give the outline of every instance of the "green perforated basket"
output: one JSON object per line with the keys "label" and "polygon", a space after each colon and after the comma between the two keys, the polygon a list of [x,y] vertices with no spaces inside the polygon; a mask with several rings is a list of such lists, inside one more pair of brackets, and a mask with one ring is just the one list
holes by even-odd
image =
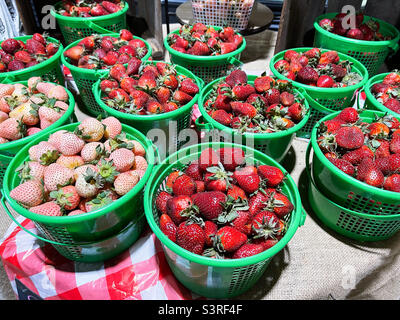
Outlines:
{"label": "green perforated basket", "polygon": [[319,26],[319,23],[322,19],[327,18],[331,19],[336,16],[337,13],[330,13],[319,16],[314,23],[315,33],[314,46],[327,49],[336,50],[346,54],[356,59],[366,67],[371,77],[377,74],[377,72],[388,56],[396,52],[399,49],[400,31],[392,25],[382,20],[365,16],[363,21],[365,22],[371,19],[377,21],[380,25],[380,33],[386,36],[391,36],[393,40],[379,41],[368,41],[349,38],[335,34],[326,30]]}
{"label": "green perforated basket", "polygon": [[[20,70],[9,72],[0,73],[0,83],[7,83],[27,80],[32,77],[36,76],[40,76],[45,81],[54,82],[59,84],[64,85],[64,77],[61,68],[61,58],[63,51],[63,47],[59,40],[49,37],[46,39],[50,42],[55,43],[59,46],[58,52],[50,58],[38,64],[28,68]],[[17,40],[20,40],[25,43],[27,40],[32,38],[32,36],[24,36],[13,38]],[[2,41],[0,43],[0,47],[1,45]]]}
{"label": "green perforated basket", "polygon": [[[99,34],[118,33],[122,29],[126,29],[126,16],[129,6],[126,1],[122,1],[124,4],[124,8],[118,12],[103,16],[87,18],[85,17],[71,17],[58,14],[53,8],[51,11],[51,15],[55,17],[65,40],[66,44],[69,44],[76,41],[91,35],[95,33]],[[61,1],[55,5],[55,9],[61,8]]]}
{"label": "green perforated basket", "polygon": [[143,227],[143,193],[144,187],[153,169],[154,161],[154,151],[150,141],[138,131],[126,125],[122,125],[123,132],[125,132],[128,138],[139,141],[145,149],[148,168],[139,183],[127,194],[105,207],[89,213],[73,216],[54,217],[36,214],[24,208],[10,197],[10,191],[21,183],[15,170],[24,162],[29,159],[29,148],[37,144],[41,141],[46,141],[51,134],[60,130],[73,131],[80,123],[74,123],[49,131],[23,148],[13,159],[9,165],[5,174],[3,184],[3,205],[7,211],[12,210],[26,218],[32,220],[39,231],[44,236],[39,239],[52,244],[61,254],[70,260],[88,262],[101,261],[121,252],[132,244],[132,239],[136,241]]}
{"label": "green perforated basket", "polygon": [[[174,67],[178,75],[182,75],[190,78],[194,80],[198,86],[200,91],[190,102],[175,111],[154,115],[138,115],[126,113],[116,110],[106,105],[102,100],[103,95],[100,88],[100,79],[93,86],[93,93],[97,104],[102,110],[107,115],[116,117],[122,122],[135,128],[153,140],[157,139],[154,143],[156,144],[159,155],[163,160],[169,154],[178,150],[182,144],[186,142],[187,137],[180,134],[183,130],[190,128],[193,109],[193,107],[198,101],[204,82],[184,67],[177,65]],[[160,61],[148,61],[144,64],[152,64],[154,65]]]}
{"label": "green perforated basket", "polygon": [[[244,37],[242,45],[236,50],[230,53],[216,56],[198,56],[179,52],[170,47],[167,39],[173,34],[179,34],[179,29],[170,33],[164,40],[164,45],[170,56],[171,62],[184,67],[191,71],[200,78],[207,84],[214,80],[227,75],[233,70],[241,67],[242,63],[239,61],[241,53],[246,47],[246,41]],[[218,31],[223,29],[220,27],[213,26],[214,29]]]}
{"label": "green perforated basket", "polygon": [[176,278],[186,287],[197,294],[210,298],[230,298],[243,293],[252,287],[263,274],[272,258],[286,246],[292,238],[299,227],[304,224],[305,217],[298,189],[292,178],[288,175],[281,191],[286,194],[294,205],[295,209],[290,215],[285,218],[288,224],[288,228],[283,238],[273,247],[257,255],[241,259],[230,259],[226,260],[212,259],[191,253],[170,240],[159,228],[159,215],[156,208],[156,198],[160,192],[166,190],[166,180],[169,174],[176,168],[181,168],[190,161],[197,160],[202,150],[211,147],[217,149],[223,147],[233,147],[242,148],[246,154],[246,162],[253,165],[258,161],[263,164],[276,166],[286,173],[285,169],[272,159],[258,151],[241,145],[226,143],[205,143],[183,149],[172,155],[156,167],[148,182],[145,191],[145,212],[146,218],[151,228],[161,243],[168,263]]}
{"label": "green perforated basket", "polygon": [[[70,59],[65,57],[64,54],[60,57],[62,62],[70,71],[80,94],[80,96],[86,108],[86,111],[93,116],[97,116],[103,112],[97,103],[92,90],[93,84],[99,80],[102,76],[106,75],[109,71],[108,69],[100,70],[96,70],[90,69],[80,68],[70,63]],[[147,54],[140,60],[145,61],[152,56],[152,51],[151,47],[147,41],[139,37],[133,37],[136,39],[140,39],[145,43],[148,50]],[[81,39],[72,43],[65,48],[64,52],[73,47],[77,45],[81,40]],[[112,34],[104,34],[101,36],[110,36],[119,37],[119,34],[114,33]]]}
{"label": "green perforated basket", "polygon": [[[327,115],[351,106],[354,104],[357,93],[368,81],[368,72],[364,65],[353,58],[342,53],[338,53],[340,60],[349,60],[352,64],[352,71],[359,74],[364,78],[361,82],[355,85],[342,88],[321,88],[303,84],[299,82],[290,80],[277,71],[274,66],[276,62],[284,58],[285,50],[275,55],[270,62],[270,70],[277,78],[290,81],[297,88],[303,88],[305,91],[304,95],[306,98],[311,108],[311,115],[309,120],[305,126],[298,132],[297,136],[304,138],[309,139],[312,131],[315,125],[319,120]],[[300,48],[288,49],[300,52],[305,52],[313,48],[306,47]],[[330,50],[321,49],[322,53]]]}
{"label": "green perforated basket", "polygon": [[[199,103],[199,109],[202,115],[203,116],[196,120],[196,125],[199,129],[215,133],[216,136],[219,135],[223,138],[235,143],[243,144],[253,148],[271,157],[278,162],[282,161],[290,148],[292,142],[297,132],[301,131],[309,120],[311,112],[308,103],[304,98],[305,91],[301,88],[293,92],[297,94],[299,99],[304,99],[304,104],[308,110],[302,121],[290,129],[273,133],[259,133],[255,134],[251,133],[244,133],[242,134],[231,128],[227,127],[216,121],[209,115],[205,109],[204,105],[214,86],[225,78],[220,78],[207,85],[202,91]],[[253,84],[257,76],[250,75],[248,78],[250,84]]]}
{"label": "green perforated basket", "polygon": [[[66,89],[69,97],[69,107],[68,109],[59,120],[47,128],[31,136],[24,137],[25,138],[3,144],[0,144],[0,185],[2,189],[3,178],[8,167],[10,163],[18,152],[25,146],[42,135],[47,133],[54,129],[69,123],[76,121],[74,113],[75,105],[75,101],[74,97],[70,91]],[[28,81],[18,81],[20,82],[10,83],[13,84],[19,83],[28,86]]]}
{"label": "green perforated basket", "polygon": [[378,101],[372,93],[371,90],[374,84],[381,83],[386,76],[390,74],[391,73],[383,73],[385,74],[380,74],[375,76],[371,78],[365,86],[364,89],[366,96],[365,105],[366,103],[365,108],[373,110],[376,110],[390,114],[398,118],[400,118],[400,114],[391,110]]}
{"label": "green perforated basket", "polygon": [[368,213],[368,210],[355,211],[350,209],[346,206],[342,206],[329,199],[317,186],[313,176],[310,161],[310,155],[312,147],[310,142],[306,154],[306,171],[308,175],[309,185],[308,199],[313,211],[322,222],[329,228],[346,237],[360,241],[380,241],[388,239],[395,235],[400,229],[400,217],[399,213],[383,215],[377,215],[373,213]]}
{"label": "green perforated basket", "polygon": [[[340,112],[338,112],[321,119],[312,132],[311,142],[314,155],[312,165],[312,172],[316,185],[321,192],[334,202],[350,210],[367,214],[376,215],[399,215],[400,211],[400,193],[385,190],[371,186],[352,177],[346,174],[334,165],[326,158],[318,145],[317,139],[318,129],[322,122],[332,119],[337,116]],[[375,115],[384,116],[382,112],[366,110],[359,115],[361,120],[370,123],[375,120]]]}

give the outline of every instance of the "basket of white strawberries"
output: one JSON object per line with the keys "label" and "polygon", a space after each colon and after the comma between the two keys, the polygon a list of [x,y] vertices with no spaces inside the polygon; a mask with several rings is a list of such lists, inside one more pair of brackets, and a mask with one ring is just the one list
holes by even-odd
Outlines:
{"label": "basket of white strawberries", "polygon": [[66,124],[74,121],[74,112],[75,102],[74,97],[69,90],[58,84],[43,81],[41,77],[32,77],[28,81],[24,81],[7,84],[0,84],[0,183],[9,164],[18,151],[24,146],[36,139],[39,134],[44,134],[49,131]]}
{"label": "basket of white strawberries", "polygon": [[37,139],[22,149],[8,166],[4,179],[2,205],[10,215],[10,209],[33,221],[42,235],[37,237],[54,245],[61,254],[70,260],[87,262],[102,261],[112,257],[129,248],[140,235],[144,225],[143,190],[152,170],[154,162],[154,151],[148,139],[138,131],[121,123],[114,117],[99,119],[89,117],[78,123],[73,123],[51,131]]}

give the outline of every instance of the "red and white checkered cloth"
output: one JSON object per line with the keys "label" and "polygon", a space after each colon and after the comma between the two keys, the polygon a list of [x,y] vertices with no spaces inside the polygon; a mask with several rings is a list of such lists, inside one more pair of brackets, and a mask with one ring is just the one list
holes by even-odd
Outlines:
{"label": "red and white checkered cloth", "polygon": [[[50,245],[38,240],[13,224],[7,232],[0,245],[0,252],[5,270],[17,296],[16,278],[33,293],[46,300],[169,300],[182,300],[199,299],[199,297],[193,294],[179,283],[172,273],[165,258],[160,242],[147,226],[136,243],[127,251],[114,258],[104,262],[90,264],[70,261],[62,256]],[[21,217],[17,220],[26,228],[37,235],[37,230],[30,220]]]}

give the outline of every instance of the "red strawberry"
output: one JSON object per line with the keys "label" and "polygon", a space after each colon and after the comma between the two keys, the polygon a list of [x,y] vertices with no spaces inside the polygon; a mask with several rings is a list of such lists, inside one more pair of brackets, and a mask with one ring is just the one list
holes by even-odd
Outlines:
{"label": "red strawberry", "polygon": [[247,200],[247,196],[244,190],[239,187],[235,185],[231,185],[228,189],[227,195],[231,197],[235,200],[237,200],[240,198],[243,200]]}
{"label": "red strawberry", "polygon": [[122,64],[116,64],[110,69],[109,74],[110,76],[119,82],[124,78],[129,76],[128,75],[125,66]]}
{"label": "red strawberry", "polygon": [[292,120],[296,122],[300,122],[304,117],[305,113],[305,111],[302,104],[298,103],[295,103],[288,107],[288,115]]}
{"label": "red strawberry", "polygon": [[209,192],[205,192],[193,194],[191,198],[194,204],[198,207],[200,214],[204,216],[206,219],[211,220],[217,219],[219,215],[223,212],[223,204],[226,203],[227,198],[225,194],[219,191],[211,191]]}
{"label": "red strawberry", "polygon": [[206,238],[206,243],[205,241],[206,246],[211,247],[213,246],[213,239],[215,236],[218,230],[218,227],[214,222],[207,220],[204,225],[204,230]]}
{"label": "red strawberry", "polygon": [[263,245],[261,244],[247,243],[242,246],[236,251],[232,257],[234,259],[238,259],[245,258],[256,255],[263,252],[265,250]]}
{"label": "red strawberry", "polygon": [[[393,135],[392,140],[390,142],[390,150],[391,152],[396,154],[400,154],[400,134],[396,134],[398,135]],[[388,143],[387,140],[386,142]]]}
{"label": "red strawberry", "polygon": [[266,76],[260,76],[262,77],[257,77],[254,81],[254,86],[257,92],[262,93],[263,93],[269,90],[274,83],[275,82],[272,77]]}
{"label": "red strawberry", "polygon": [[361,161],[357,168],[357,173],[356,178],[361,181],[364,181],[368,171],[372,168],[376,168],[375,162],[371,159],[370,158],[366,158]]}
{"label": "red strawberry", "polygon": [[305,83],[303,84],[317,83],[319,76],[317,72],[312,67],[306,66],[305,66],[298,72],[297,76],[297,80],[300,82]]}
{"label": "red strawberry", "polygon": [[266,205],[267,202],[269,198],[267,194],[264,192],[258,192],[258,193],[252,196],[249,201],[249,212],[252,217],[253,217],[259,213]]}
{"label": "red strawberry", "polygon": [[193,223],[189,222],[183,222],[178,226],[177,234],[176,243],[183,248],[193,253],[198,254],[202,254],[206,240],[206,235],[202,227],[195,223]]}
{"label": "red strawberry", "polygon": [[228,112],[230,112],[232,109],[230,104],[232,100],[229,96],[223,94],[219,94],[216,98],[216,99],[213,106],[215,109],[219,109],[224,110]]}
{"label": "red strawberry", "polygon": [[45,46],[40,42],[33,39],[28,39],[26,43],[26,47],[28,52],[32,54],[39,55],[45,55],[46,53]]}
{"label": "red strawberry", "polygon": [[258,190],[260,185],[260,178],[258,175],[257,168],[256,168],[252,166],[247,166],[242,168],[236,169],[234,173],[233,172],[233,177],[237,182],[240,187],[246,192],[249,194],[251,194]]}
{"label": "red strawberry", "polygon": [[180,90],[192,96],[194,96],[199,92],[199,88],[196,83],[194,83],[192,79],[188,78],[187,78],[181,82],[180,86]]}
{"label": "red strawberry", "polygon": [[325,75],[323,75],[319,77],[317,83],[317,87],[328,88],[332,88],[334,86],[335,82],[331,76]]}
{"label": "red strawberry", "polygon": [[231,226],[226,226],[219,229],[216,235],[215,240],[214,246],[216,250],[222,253],[227,252],[233,252],[239,249],[241,246],[245,244],[247,240],[247,236]]}
{"label": "red strawberry", "polygon": [[185,169],[184,173],[193,179],[193,180],[198,181],[202,181],[203,179],[203,175],[200,169],[199,165],[197,161],[195,161],[188,165],[189,166]]}
{"label": "red strawberry", "polygon": [[247,116],[250,118],[254,118],[258,113],[256,108],[252,105],[248,103],[245,103],[237,101],[233,101],[230,105],[234,113],[238,115]]}
{"label": "red strawberry", "polygon": [[121,6],[117,4],[110,1],[102,1],[101,4],[104,8],[106,10],[110,13],[115,13],[121,10],[122,10]]}
{"label": "red strawberry", "polygon": [[176,242],[177,238],[177,227],[172,220],[167,214],[162,214],[159,222],[161,231],[168,237],[171,241]]}
{"label": "red strawberry", "polygon": [[247,84],[248,80],[247,74],[244,71],[240,70],[234,70],[226,77],[225,81],[229,86],[233,88],[235,86],[239,84]]}
{"label": "red strawberry", "polygon": [[160,214],[167,214],[167,202],[168,200],[173,198],[173,196],[168,193],[164,191],[160,192],[156,199],[156,205],[157,209],[162,213]]}
{"label": "red strawberry", "polygon": [[255,236],[255,238],[262,238],[267,239],[271,237],[273,238],[278,232],[280,228],[279,220],[277,216],[273,212],[267,211],[261,211],[253,218],[251,223],[252,225],[252,232]]}
{"label": "red strawberry", "polygon": [[50,198],[55,199],[56,203],[66,210],[70,211],[75,209],[79,206],[81,199],[74,186],[65,186],[56,191],[54,191],[50,193]]}
{"label": "red strawberry", "polygon": [[178,196],[167,200],[166,206],[167,212],[167,213],[175,224],[178,225],[184,221],[185,221],[191,216],[195,214],[196,212],[195,208],[193,207],[193,203],[192,199],[188,196]]}
{"label": "red strawberry", "polygon": [[336,139],[337,145],[343,148],[348,150],[360,148],[364,143],[364,135],[361,129],[357,127],[342,127],[337,131],[336,135]]}
{"label": "red strawberry", "polygon": [[228,42],[224,43],[220,43],[221,51],[221,55],[222,55],[230,53],[234,51],[238,48],[236,43],[233,43]]}
{"label": "red strawberry", "polygon": [[120,29],[120,36],[121,40],[128,41],[134,40],[133,39],[133,35],[130,31],[126,29],[122,29],[121,31]]}
{"label": "red strawberry", "polygon": [[219,110],[212,111],[211,116],[214,120],[221,124],[225,126],[230,126],[230,125],[232,122],[232,114],[229,113],[224,110],[221,109]]}
{"label": "red strawberry", "polygon": [[189,176],[185,174],[183,174],[176,178],[174,182],[172,187],[174,195],[177,196],[185,195],[190,196],[196,192],[196,185],[194,180]]}
{"label": "red strawberry", "polygon": [[200,170],[204,172],[208,167],[212,167],[217,166],[220,161],[219,155],[217,154],[215,150],[211,148],[207,148],[201,152],[198,162]]}
{"label": "red strawberry", "polygon": [[256,91],[254,87],[249,84],[240,84],[233,87],[232,92],[232,96],[235,100],[244,101],[252,94],[256,93]]}
{"label": "red strawberry", "polygon": [[260,177],[261,177],[268,187],[274,188],[281,184],[283,181],[285,177],[284,173],[278,168],[273,166],[266,165],[262,165],[257,168],[257,170]]}
{"label": "red strawberry", "polygon": [[354,176],[355,172],[355,167],[348,161],[344,159],[340,159],[330,158],[328,159],[338,168],[342,171],[351,176]]}
{"label": "red strawberry", "polygon": [[195,41],[195,42],[193,45],[188,51],[189,54],[201,56],[205,56],[210,54],[210,50],[207,44],[204,43],[200,41]]}
{"label": "red strawberry", "polygon": [[390,176],[386,178],[386,179],[383,186],[385,190],[387,190],[395,192],[400,192],[400,174],[394,174]]}
{"label": "red strawberry", "polygon": [[282,219],[292,212],[294,210],[294,206],[286,195],[277,191],[274,189],[267,189],[267,192],[269,196],[269,203],[268,201],[267,208],[268,208],[276,214],[279,219]]}
{"label": "red strawberry", "polygon": [[17,40],[13,39],[7,39],[3,41],[1,45],[2,50],[9,54],[13,54],[22,47],[21,46],[19,42]]}
{"label": "red strawberry", "polygon": [[358,121],[359,119],[359,114],[357,110],[353,108],[345,108],[345,109],[341,111],[337,117],[339,119],[345,122],[346,123],[354,123]]}
{"label": "red strawberry", "polygon": [[179,104],[184,105],[191,101],[193,98],[193,97],[181,90],[176,90],[173,95],[173,100],[174,100],[179,103]]}
{"label": "red strawberry", "polygon": [[240,148],[233,148],[225,147],[227,148],[222,148],[218,150],[219,158],[222,164],[227,171],[231,171],[233,172],[238,166],[242,165],[245,161],[245,155],[244,151]]}
{"label": "red strawberry", "polygon": [[251,216],[249,212],[250,211],[236,211],[237,217],[232,221],[230,225],[235,228],[239,231],[246,235],[250,235],[252,226],[251,221]]}
{"label": "red strawberry", "polygon": [[364,178],[364,182],[375,187],[381,188],[384,184],[385,178],[381,170],[376,167],[371,167],[366,173]]}
{"label": "red strawberry", "polygon": [[267,100],[269,105],[271,105],[278,104],[280,101],[280,92],[279,90],[275,88],[270,88],[265,94],[265,96]]}
{"label": "red strawberry", "polygon": [[392,154],[389,158],[389,167],[391,171],[391,172],[395,173],[399,172],[400,168],[400,154]]}

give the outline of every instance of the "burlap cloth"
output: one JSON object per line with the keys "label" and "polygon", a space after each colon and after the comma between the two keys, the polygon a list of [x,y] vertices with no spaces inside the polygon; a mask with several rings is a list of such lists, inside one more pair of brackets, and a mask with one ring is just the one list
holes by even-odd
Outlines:
{"label": "burlap cloth", "polygon": [[[258,300],[281,299],[285,300],[302,299],[306,300],[313,299],[385,299],[396,300],[400,299],[400,233],[386,241],[371,243],[360,243],[344,238],[323,226],[308,207],[307,195],[308,191],[308,183],[305,171],[305,152],[308,142],[301,140],[295,140],[288,156],[285,160],[284,165],[298,185],[303,201],[303,205],[308,214],[304,226],[300,227],[285,249],[275,256],[264,274],[256,285],[246,293],[238,297],[237,300],[244,299]],[[265,70],[273,51],[274,40],[276,35],[268,31],[257,36],[252,36],[247,39],[248,47],[243,57],[246,62],[243,69],[254,74],[260,74]],[[14,294],[2,265],[0,265],[0,299],[16,299]],[[12,222],[4,212],[0,212],[0,239]]]}

